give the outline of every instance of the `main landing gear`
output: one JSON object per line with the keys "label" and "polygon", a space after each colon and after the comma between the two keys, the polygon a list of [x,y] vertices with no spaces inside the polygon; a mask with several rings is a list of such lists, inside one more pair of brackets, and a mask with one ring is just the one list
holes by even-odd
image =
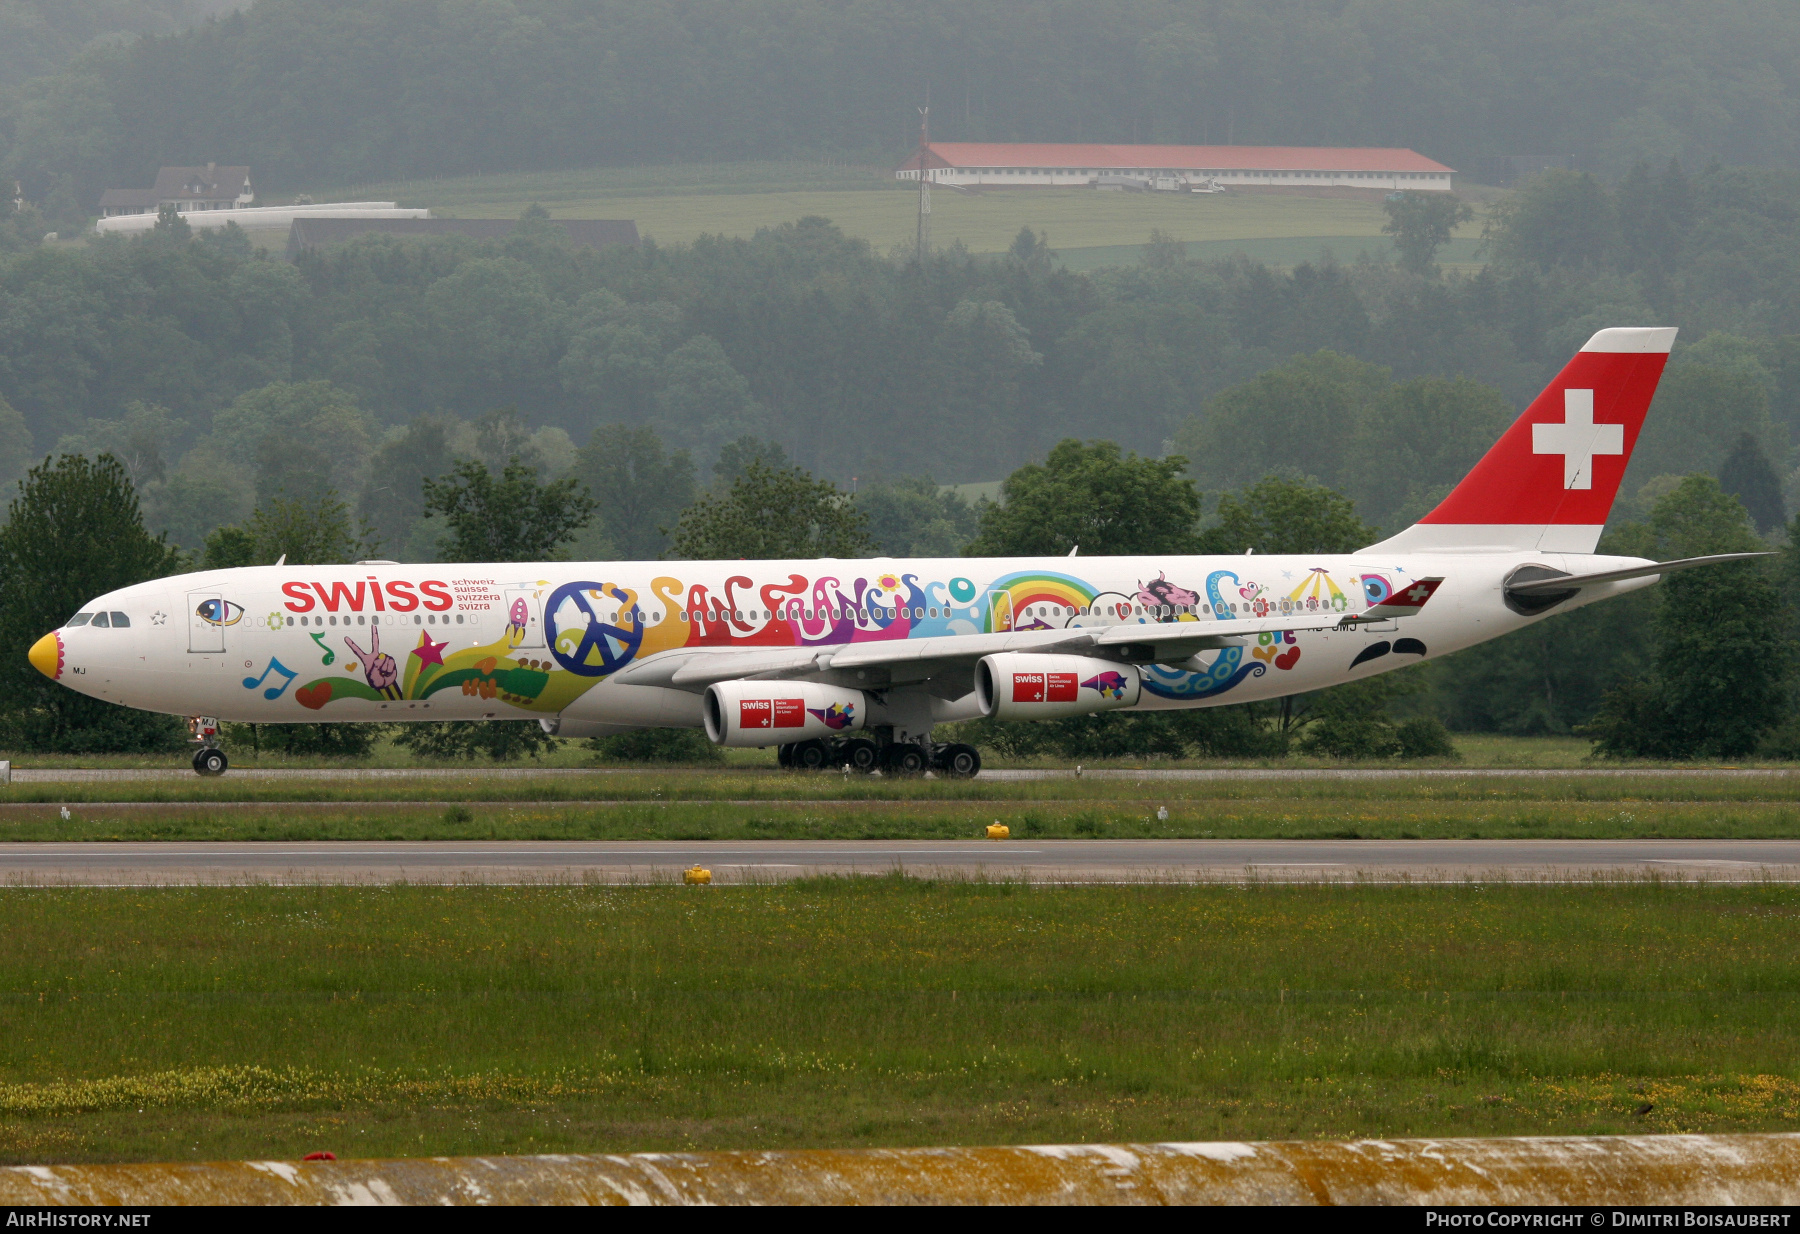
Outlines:
{"label": "main landing gear", "polygon": [[980,772],[981,758],[975,747],[958,743],[935,743],[891,742],[884,746],[866,738],[831,738],[810,740],[779,746],[778,761],[782,767],[803,770],[845,769],[861,773],[880,770],[892,775],[919,775],[930,769],[955,778],[972,778]]}

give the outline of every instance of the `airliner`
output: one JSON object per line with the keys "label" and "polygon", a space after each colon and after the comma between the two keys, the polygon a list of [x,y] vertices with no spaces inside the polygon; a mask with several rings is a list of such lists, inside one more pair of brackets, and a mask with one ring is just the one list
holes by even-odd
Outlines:
{"label": "airliner", "polygon": [[973,746],[932,741],[935,726],[979,717],[1024,720],[1227,705],[1312,691],[1438,657],[1654,582],[1671,571],[1757,554],[1727,554],[1663,562],[1594,553],[1676,335],[1674,328],[1609,328],[1597,333],[1433,511],[1393,536],[1351,553],[757,561],[286,565],[197,572],[138,584],[98,597],[29,649],[30,662],[52,680],[100,700],[189,718],[201,775],[225,772],[220,721],[256,723],[537,720],[547,733],[579,739],[653,727],[701,728],[720,747],[777,747],[782,766],[974,776],[982,760]]}

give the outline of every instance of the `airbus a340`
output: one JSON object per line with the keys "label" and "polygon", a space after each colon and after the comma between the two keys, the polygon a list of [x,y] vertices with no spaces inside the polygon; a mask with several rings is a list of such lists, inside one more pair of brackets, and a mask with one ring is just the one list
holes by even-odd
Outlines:
{"label": "airbus a340", "polygon": [[701,727],[720,746],[779,747],[784,765],[975,774],[981,761],[972,746],[932,742],[934,725],[977,717],[1047,719],[1109,711],[1217,706],[1316,690],[1455,651],[1586,604],[1646,586],[1667,572],[1750,553],[1660,563],[1593,553],[1676,335],[1673,328],[1615,328],[1596,334],[1437,508],[1391,538],[1349,554],[1140,557],[452,564],[252,567],[161,578],[98,597],[29,650],[31,663],[68,688],[122,705],[189,717],[201,742],[195,769],[218,775],[228,764],[215,739],[220,719],[256,723],[536,719],[550,733],[583,738],[647,727]]}

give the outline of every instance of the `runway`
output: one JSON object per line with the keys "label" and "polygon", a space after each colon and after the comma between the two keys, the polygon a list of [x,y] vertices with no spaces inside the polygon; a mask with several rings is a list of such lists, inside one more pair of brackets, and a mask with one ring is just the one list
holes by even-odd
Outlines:
{"label": "runway", "polygon": [[[983,769],[976,780],[994,782],[1079,779],[1197,781],[1344,781],[1457,780],[1476,778],[1634,778],[1683,779],[1719,777],[1739,779],[1800,778],[1800,768],[1597,768],[1129,768],[1111,767],[1092,769]],[[653,774],[663,776],[748,774],[766,777],[785,774],[828,776],[836,773],[780,773],[771,768],[704,767],[700,768],[604,767],[582,768],[231,768],[220,781],[202,781],[189,767],[110,769],[11,769],[0,781],[24,784],[122,782],[339,781],[413,779],[452,779],[473,782],[549,778]]]}
{"label": "runway", "polygon": [[811,875],[876,875],[899,871],[918,877],[1022,879],[1050,883],[1120,882],[1584,880],[1596,877],[1662,877],[1711,880],[1800,882],[1800,840],[1542,840],[1296,841],[1236,840],[774,841],[686,842],[549,841],[523,842],[13,843],[0,845],[0,887],[60,884],[130,886],[254,883],[643,883],[675,881],[688,866],[703,865],[719,884],[771,882]]}

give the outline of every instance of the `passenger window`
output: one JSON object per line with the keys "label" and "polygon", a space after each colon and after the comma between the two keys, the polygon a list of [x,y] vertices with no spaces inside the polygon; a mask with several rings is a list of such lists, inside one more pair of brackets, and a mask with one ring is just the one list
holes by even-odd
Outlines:
{"label": "passenger window", "polygon": [[79,613],[74,616],[66,623],[67,627],[80,627],[88,624],[93,619],[93,614],[85,613]]}
{"label": "passenger window", "polygon": [[95,614],[92,624],[92,628],[108,628],[110,624],[107,612],[103,612]]}
{"label": "passenger window", "polygon": [[127,628],[131,625],[128,617],[125,613],[114,611],[111,615],[113,628]]}

